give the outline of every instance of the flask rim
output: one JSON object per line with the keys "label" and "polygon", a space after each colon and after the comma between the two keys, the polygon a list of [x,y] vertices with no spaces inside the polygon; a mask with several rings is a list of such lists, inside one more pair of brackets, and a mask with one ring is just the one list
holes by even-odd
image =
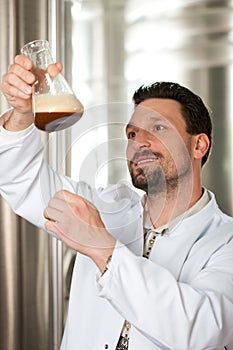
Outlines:
{"label": "flask rim", "polygon": [[32,41],[31,41],[25,44],[21,49],[21,53],[27,56],[40,52],[42,50],[49,48],[49,42],[45,39],[37,39]]}

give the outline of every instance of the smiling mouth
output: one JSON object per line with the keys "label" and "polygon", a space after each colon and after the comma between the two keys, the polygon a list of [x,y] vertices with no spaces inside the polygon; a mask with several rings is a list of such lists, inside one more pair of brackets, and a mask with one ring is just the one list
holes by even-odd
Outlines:
{"label": "smiling mouth", "polygon": [[158,161],[158,157],[142,157],[138,158],[134,160],[134,164],[137,166],[148,165],[154,162],[157,162]]}

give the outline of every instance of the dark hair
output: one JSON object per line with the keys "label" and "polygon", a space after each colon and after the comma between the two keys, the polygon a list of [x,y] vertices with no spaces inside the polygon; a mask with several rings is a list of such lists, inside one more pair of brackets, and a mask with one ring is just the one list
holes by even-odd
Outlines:
{"label": "dark hair", "polygon": [[142,85],[138,90],[136,90],[133,96],[133,100],[136,106],[143,101],[150,98],[157,98],[172,99],[178,101],[181,105],[181,112],[186,124],[186,130],[189,134],[194,135],[201,133],[204,133],[208,136],[210,143],[209,149],[202,159],[202,165],[204,165],[208,158],[210,151],[212,140],[212,124],[209,111],[208,110],[200,97],[187,88],[180,85],[176,83],[170,82],[156,82],[152,84],[147,86]]}

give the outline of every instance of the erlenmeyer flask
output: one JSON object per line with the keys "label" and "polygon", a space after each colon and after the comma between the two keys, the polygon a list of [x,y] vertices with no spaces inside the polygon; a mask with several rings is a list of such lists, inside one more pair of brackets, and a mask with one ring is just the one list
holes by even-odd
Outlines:
{"label": "erlenmeyer flask", "polygon": [[36,127],[44,131],[50,132],[55,131],[62,130],[76,123],[81,117],[83,113],[83,106],[74,94],[71,88],[63,76],[56,68],[54,64],[50,50],[48,41],[44,40],[35,40],[23,46],[21,53],[30,58],[34,65],[32,69],[33,74],[36,76],[36,80],[33,86],[32,107],[33,107],[34,121]]}

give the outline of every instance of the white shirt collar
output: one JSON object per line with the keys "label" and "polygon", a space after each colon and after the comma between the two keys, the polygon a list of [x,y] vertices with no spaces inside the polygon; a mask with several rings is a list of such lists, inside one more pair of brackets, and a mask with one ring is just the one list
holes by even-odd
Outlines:
{"label": "white shirt collar", "polygon": [[[165,230],[171,230],[182,220],[197,213],[198,212],[207,205],[210,199],[208,192],[204,187],[203,189],[203,193],[201,197],[193,206],[183,213],[172,220],[166,224],[160,227],[156,228],[156,233],[157,232],[160,233]],[[148,210],[146,199],[144,196],[143,201],[144,210],[143,217],[143,226],[145,230],[151,229],[155,229],[152,224]]]}

